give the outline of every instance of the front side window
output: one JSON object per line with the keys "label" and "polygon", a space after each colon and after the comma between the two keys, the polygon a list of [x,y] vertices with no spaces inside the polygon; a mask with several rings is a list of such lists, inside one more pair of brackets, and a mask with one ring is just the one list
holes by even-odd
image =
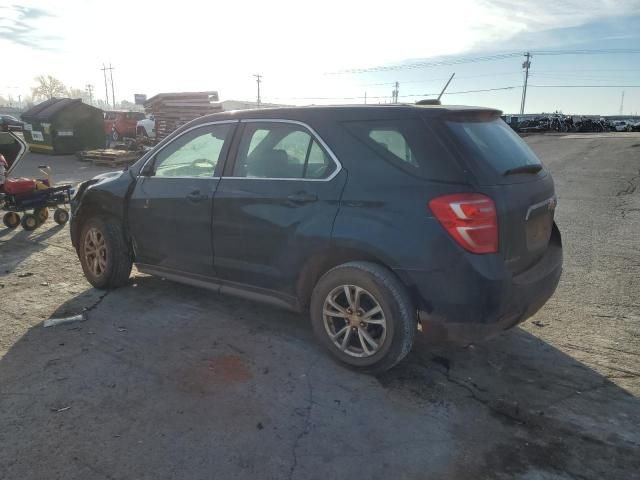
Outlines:
{"label": "front side window", "polygon": [[304,127],[293,124],[274,122],[247,123],[239,146],[237,158],[233,172],[233,177],[292,179],[318,179],[327,178],[335,168],[335,164],[314,138]]}
{"label": "front side window", "polygon": [[221,124],[200,127],[190,131],[177,138],[157,154],[155,160],[155,177],[212,177],[221,158],[225,141],[232,127],[232,124]]}

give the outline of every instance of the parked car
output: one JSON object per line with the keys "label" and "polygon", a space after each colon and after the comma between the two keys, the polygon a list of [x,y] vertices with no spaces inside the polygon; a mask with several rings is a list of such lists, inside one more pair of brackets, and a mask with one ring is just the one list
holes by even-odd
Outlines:
{"label": "parked car", "polygon": [[180,282],[269,302],[309,314],[315,335],[334,357],[357,369],[378,372],[392,367],[409,352],[416,334],[466,343],[492,336],[527,319],[540,309],[555,291],[562,269],[561,235],[554,221],[556,198],[552,177],[529,147],[500,118],[500,111],[468,107],[378,105],[350,107],[305,107],[219,113],[194,120],[173,133],[124,172],[104,174],[80,185],[72,206],[71,237],[87,280],[97,288],[111,289],[127,283],[133,262],[140,271]]}
{"label": "parked car", "polygon": [[615,121],[614,124],[615,131],[628,131],[629,129],[630,122],[626,121]]}
{"label": "parked car", "polygon": [[155,138],[155,120],[154,116],[150,116],[142,119],[137,122],[136,131],[137,136],[139,136],[151,138]]}
{"label": "parked car", "polygon": [[22,131],[24,127],[24,122],[10,115],[4,114],[0,114],[0,131]]}
{"label": "parked car", "polygon": [[110,111],[105,113],[105,135],[111,135],[112,140],[118,141],[125,137],[131,138],[135,138],[136,134],[137,121],[145,118],[145,114],[141,112],[128,112]]}

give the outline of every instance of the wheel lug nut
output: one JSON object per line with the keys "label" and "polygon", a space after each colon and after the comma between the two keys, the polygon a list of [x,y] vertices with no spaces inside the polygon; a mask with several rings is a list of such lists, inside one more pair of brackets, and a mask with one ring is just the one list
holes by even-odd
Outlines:
{"label": "wheel lug nut", "polygon": [[365,323],[364,322],[360,322],[360,326],[363,327],[365,326]]}

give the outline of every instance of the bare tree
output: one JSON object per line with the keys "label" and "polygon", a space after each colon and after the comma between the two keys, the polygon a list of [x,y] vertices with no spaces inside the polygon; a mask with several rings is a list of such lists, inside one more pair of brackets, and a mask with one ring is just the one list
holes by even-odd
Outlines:
{"label": "bare tree", "polygon": [[32,88],[32,92],[34,99],[50,99],[56,97],[63,96],[67,93],[67,89],[62,81],[50,75],[45,76],[41,75],[35,78],[35,80],[38,84],[36,87]]}
{"label": "bare tree", "polygon": [[69,98],[78,99],[82,99],[84,103],[89,103],[88,98],[89,98],[86,91],[82,89],[70,87],[67,91],[66,93]]}

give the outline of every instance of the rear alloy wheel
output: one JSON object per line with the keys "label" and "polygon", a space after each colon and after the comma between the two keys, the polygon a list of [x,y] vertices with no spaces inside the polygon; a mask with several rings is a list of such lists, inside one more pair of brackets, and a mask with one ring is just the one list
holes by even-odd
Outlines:
{"label": "rear alloy wheel", "polygon": [[123,285],[127,282],[131,271],[132,263],[128,248],[119,226],[112,220],[95,217],[86,221],[83,226],[80,238],[78,253],[85,276],[94,287],[104,289],[116,288]]}
{"label": "rear alloy wheel", "polygon": [[4,214],[3,218],[3,222],[6,227],[12,229],[16,228],[20,223],[20,217],[17,213],[13,212],[8,212]]}
{"label": "rear alloy wheel", "polygon": [[392,272],[377,264],[366,262],[350,262],[334,268],[321,277],[313,291],[310,309],[312,325],[317,338],[335,358],[358,370],[373,373],[378,373],[388,370],[404,358],[411,348],[417,327],[415,311],[406,289]]}
{"label": "rear alloy wheel", "polygon": [[325,330],[333,342],[334,346],[350,356],[362,358],[375,355],[383,344],[386,338],[386,321],[384,313],[379,303],[371,293],[362,288],[355,285],[341,285],[332,290],[326,298],[323,308],[323,317]]}

